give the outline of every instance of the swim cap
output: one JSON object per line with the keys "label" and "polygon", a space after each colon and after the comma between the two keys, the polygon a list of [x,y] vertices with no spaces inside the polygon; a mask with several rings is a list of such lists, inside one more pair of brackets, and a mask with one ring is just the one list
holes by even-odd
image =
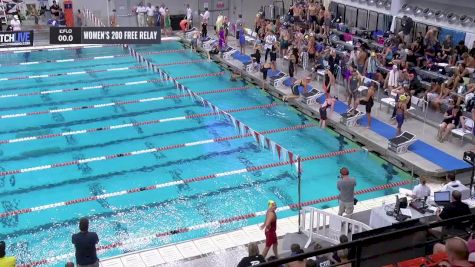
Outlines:
{"label": "swim cap", "polygon": [[272,207],[273,204],[275,204],[275,201],[271,200],[268,201],[268,206],[269,208]]}
{"label": "swim cap", "polygon": [[400,95],[399,100],[400,101],[402,102],[406,100],[407,99],[406,95],[402,94],[404,95]]}

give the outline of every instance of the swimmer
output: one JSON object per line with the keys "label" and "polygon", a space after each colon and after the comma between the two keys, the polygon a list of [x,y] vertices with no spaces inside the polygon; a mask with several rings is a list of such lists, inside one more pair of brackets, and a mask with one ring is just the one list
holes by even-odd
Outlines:
{"label": "swimmer", "polygon": [[231,74],[230,81],[237,81],[238,78],[241,78],[241,74],[236,72],[234,72]]}
{"label": "swimmer", "polygon": [[[284,102],[290,99],[298,98],[300,95],[300,93],[304,93],[308,92],[308,86],[311,81],[311,77],[307,77],[304,79],[300,80],[296,80],[292,86],[291,89],[292,94],[286,95],[284,95],[282,99]],[[302,90],[299,89],[302,88]]]}
{"label": "swimmer", "polygon": [[266,240],[265,247],[263,251],[262,256],[266,257],[268,252],[272,246],[272,248],[274,253],[274,256],[278,257],[277,248],[278,242],[276,232],[277,227],[276,222],[277,222],[276,209],[276,205],[275,201],[269,199],[268,204],[268,209],[266,213],[266,218],[264,224],[260,225],[260,229],[265,231]]}

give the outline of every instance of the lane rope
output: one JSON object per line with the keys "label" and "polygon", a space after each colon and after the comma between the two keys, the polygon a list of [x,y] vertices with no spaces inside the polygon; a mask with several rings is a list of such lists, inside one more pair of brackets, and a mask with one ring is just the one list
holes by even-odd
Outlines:
{"label": "lane rope", "polygon": [[[50,110],[35,111],[23,113],[0,115],[0,119],[7,119],[14,118],[31,116],[48,114],[55,113],[62,113],[80,110],[102,108],[114,106],[123,105],[135,104],[156,101],[160,101],[164,99],[164,97],[157,97],[155,98],[150,98],[134,100],[121,101],[105,103],[85,106],[70,107]],[[219,76],[224,74],[224,72],[219,72],[217,73],[211,73],[198,75],[188,76],[183,76],[182,79],[197,78],[204,77]]]}
{"label": "lane rope", "polygon": [[[165,122],[158,120],[153,120],[149,121],[146,121],[124,124],[108,126],[86,129],[60,133],[54,134],[50,134],[34,136],[29,136],[20,138],[0,140],[0,144],[16,143],[20,142],[24,142],[42,139],[46,139],[64,136],[69,136],[95,132],[113,130],[132,127],[146,125],[150,125],[162,122]],[[244,87],[229,88],[217,90],[213,90],[200,92],[200,94],[207,94],[222,93],[234,91],[245,90],[253,88],[249,86],[242,86]],[[251,107],[246,107],[241,111],[263,108],[272,107],[268,103],[267,105],[263,105]],[[183,95],[173,95],[165,96],[164,99],[172,99],[186,97],[189,95],[181,94]],[[209,113],[204,113],[201,117],[216,115],[213,111]],[[171,121],[173,121],[170,119],[164,121]],[[271,105],[277,105],[276,103]],[[233,112],[238,112],[234,110]]]}
{"label": "lane rope", "polygon": [[[139,237],[131,238],[124,241],[120,241],[106,245],[102,245],[97,247],[98,254],[102,254],[109,250],[129,245],[134,245],[151,241],[160,238],[167,237],[179,234],[198,230],[202,229],[213,228],[215,229],[223,225],[266,215],[267,210],[263,210],[257,212],[245,214],[203,223],[191,226],[169,230]],[[307,206],[338,200],[338,195],[330,196],[304,202],[291,204],[289,205],[277,208],[276,212],[281,212],[290,210],[294,208]],[[396,182],[355,191],[355,195],[358,195],[385,190],[410,184],[411,180],[403,180],[405,181]],[[74,252],[65,254],[24,264],[18,266],[21,267],[36,266],[53,263],[74,257]]]}
{"label": "lane rope", "polygon": [[[282,166],[290,164],[290,161],[286,162],[279,162],[275,166],[274,163],[243,169],[230,171],[197,177],[164,183],[143,187],[125,190],[87,197],[43,205],[40,206],[0,213],[0,218],[8,217],[50,209],[75,204],[93,201],[129,194],[146,191],[155,190],[162,188],[183,184],[187,184],[195,182],[248,172],[252,172],[264,169]],[[251,133],[244,135],[237,135],[231,136],[197,141],[154,148],[143,150],[119,154],[123,157],[157,152],[181,148],[222,142],[249,137],[253,137]],[[270,134],[308,128],[317,126],[312,124],[307,124],[264,131],[260,132],[263,134]],[[360,150],[349,149],[340,151],[317,155],[312,160],[352,153],[360,151]],[[75,161],[79,163],[85,163],[116,158],[119,156],[111,155],[115,157],[105,156]],[[65,167],[72,164],[64,165]]]}
{"label": "lane rope", "polygon": [[64,59],[52,60],[32,61],[24,62],[8,63],[4,64],[0,64],[0,67],[10,66],[27,65],[33,65],[47,63],[62,63],[69,62],[88,61],[97,60],[108,59],[126,57],[131,56],[128,54],[116,54],[118,55],[98,56],[93,57],[75,58]]}
{"label": "lane rope", "polygon": [[213,104],[197,94],[189,88],[180,83],[169,74],[147,59],[130,46],[124,44],[124,49],[128,49],[130,55],[136,59],[140,63],[144,63],[148,70],[157,73],[161,77],[170,81],[181,91],[189,94],[191,98],[201,102],[205,107],[207,106],[219,114],[222,114],[227,119],[232,122],[236,129],[242,134],[249,132],[254,136],[257,143],[262,147],[266,147],[273,152],[277,152],[278,158],[284,160],[287,155],[291,162],[295,163],[295,167],[298,173],[302,172],[300,162],[300,156],[289,150],[258,132],[253,129],[246,124],[238,120],[230,114],[222,110]]}
{"label": "lane rope", "polygon": [[74,50],[85,49],[93,48],[112,47],[118,47],[123,45],[115,45],[109,44],[111,45],[88,45],[84,46],[64,47],[44,48],[34,48],[34,47],[26,49],[18,50],[0,51],[0,54],[9,54],[28,53],[34,52],[53,51]]}
{"label": "lane rope", "polygon": [[141,65],[139,66],[124,67],[105,69],[93,70],[89,70],[72,72],[60,73],[50,74],[28,75],[30,76],[8,77],[0,78],[0,81],[23,80],[28,79],[47,78],[63,76],[84,75],[84,74],[99,73],[107,72],[120,71],[139,69],[143,69],[146,67]]}
{"label": "lane rope", "polygon": [[209,62],[209,60],[205,59],[196,59],[198,60],[183,61],[179,62],[175,62],[159,64],[153,64],[158,67],[170,66],[181,65],[185,65],[197,63]]}
{"label": "lane rope", "polygon": [[[152,153],[161,150],[155,150],[159,148],[154,148],[150,149],[128,152],[114,154],[105,156],[101,156],[80,160],[38,166],[14,170],[0,172],[0,176],[15,174],[38,171],[54,168],[62,167],[84,163],[95,161],[106,160],[122,157],[132,156],[147,153]],[[151,121],[154,123],[158,123],[183,120],[213,115],[217,115],[217,113],[203,113],[201,114],[194,114],[185,116],[162,119]],[[257,106],[246,107],[237,109],[230,110],[231,113],[235,112],[239,112],[260,109],[269,108],[277,105],[277,103],[270,104]],[[121,125],[114,127],[114,129],[144,125],[143,123],[136,122],[138,123],[133,123]],[[94,132],[103,131],[103,128],[94,128],[89,131]],[[77,131],[73,132],[79,134],[88,132],[84,129],[82,132]],[[185,146],[185,144],[180,145],[173,145],[177,147],[176,148]],[[64,136],[64,133],[60,135]]]}
{"label": "lane rope", "polygon": [[144,52],[140,52],[140,54],[145,55],[156,55],[167,54],[174,53],[185,52],[189,52],[189,49],[173,49],[169,50],[156,51]]}
{"label": "lane rope", "polygon": [[[20,93],[8,94],[0,95],[0,98],[25,97],[30,96],[40,95],[53,94],[69,92],[85,91],[88,90],[108,88],[112,87],[125,86],[131,86],[144,84],[149,83],[155,83],[167,81],[162,79],[153,79],[151,80],[145,80],[128,82],[120,83],[108,84],[104,84],[92,86],[79,87],[62,89],[40,91],[24,93]],[[201,78],[202,76],[199,75],[195,76],[187,76],[177,77],[176,80],[196,78]]]}

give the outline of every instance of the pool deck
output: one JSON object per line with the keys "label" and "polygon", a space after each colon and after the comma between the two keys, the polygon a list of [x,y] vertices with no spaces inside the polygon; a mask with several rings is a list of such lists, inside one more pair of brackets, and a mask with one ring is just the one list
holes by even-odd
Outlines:
{"label": "pool deck", "polygon": [[[462,162],[463,151],[473,149],[473,145],[469,141],[470,137],[462,144],[459,138],[451,137],[448,141],[441,143],[435,140],[437,132],[437,123],[433,121],[427,120],[422,116],[415,114],[405,120],[402,131],[407,130],[416,135],[417,140],[421,141],[433,149],[445,152],[452,161],[456,162],[457,166],[452,169],[448,169],[441,166],[421,155],[412,151],[402,154],[396,154],[388,149],[388,138],[374,131],[365,127],[366,123],[362,126],[348,127],[340,122],[341,115],[335,111],[328,114],[327,126],[333,129],[354,141],[359,143],[370,151],[376,153],[381,157],[404,170],[419,176],[424,176],[434,178],[441,178],[446,176],[448,172],[465,173],[470,170],[470,166]],[[262,73],[258,72],[248,73],[244,71],[240,62],[234,59],[228,60],[223,59],[219,56],[213,56],[213,59],[221,64],[241,73],[247,80],[255,84],[274,96],[281,99],[285,95],[290,95],[291,91],[289,87],[284,86],[276,88],[262,79]],[[394,128],[394,136],[396,135],[396,131],[395,127],[390,119],[390,112],[386,105],[375,102],[372,112],[372,117],[382,123],[386,129],[390,127]],[[299,98],[295,99],[290,99],[287,103],[312,118],[319,119],[319,103],[308,105]],[[337,89],[332,89],[337,92],[339,99],[346,99],[344,92],[346,91],[342,84],[337,84]],[[299,68],[295,78],[301,79],[310,75],[309,72]],[[282,70],[287,69],[285,61],[279,58],[277,60],[277,69]],[[322,88],[322,82],[314,79],[310,84],[315,88]],[[364,111],[364,106],[359,105],[358,109]],[[249,47],[246,51],[252,51]]]}
{"label": "pool deck", "polygon": [[[167,266],[180,267],[223,266],[236,266],[242,257],[247,256],[247,250],[246,245],[250,242],[257,242],[261,251],[264,249],[265,237],[263,231],[259,229],[259,224],[244,227],[229,232],[212,235],[205,237],[146,250],[129,253],[105,259],[100,262],[100,266],[105,267],[163,267]],[[279,240],[278,252],[281,256],[289,255],[290,247],[283,247],[289,245],[282,241],[287,234],[294,234],[298,232],[298,216],[293,216],[285,218],[278,219],[278,224],[277,233]],[[395,203],[395,195],[406,196],[399,194],[394,194],[381,197],[360,201],[355,207],[354,213],[364,212],[380,206]],[[442,185],[439,183],[427,183],[432,191],[439,191]],[[337,214],[338,207],[325,208],[324,211]],[[470,208],[475,208],[475,199],[470,199],[463,202],[469,204]],[[268,256],[273,255],[270,251]]]}

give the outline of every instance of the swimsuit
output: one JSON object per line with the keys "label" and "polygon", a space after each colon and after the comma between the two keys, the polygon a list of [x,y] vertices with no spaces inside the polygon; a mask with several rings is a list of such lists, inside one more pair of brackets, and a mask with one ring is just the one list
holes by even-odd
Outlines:
{"label": "swimsuit", "polygon": [[367,101],[365,100],[360,101],[360,104],[365,105],[365,109],[366,113],[371,113],[372,105],[373,107],[374,103],[373,96],[371,96]]}
{"label": "swimsuit", "polygon": [[273,245],[277,245],[276,225],[277,216],[276,218],[270,225],[269,229],[265,232],[266,240],[266,247],[269,247]]}
{"label": "swimsuit", "polygon": [[401,128],[404,121],[404,112],[401,108],[397,108],[396,114],[397,128]]}

